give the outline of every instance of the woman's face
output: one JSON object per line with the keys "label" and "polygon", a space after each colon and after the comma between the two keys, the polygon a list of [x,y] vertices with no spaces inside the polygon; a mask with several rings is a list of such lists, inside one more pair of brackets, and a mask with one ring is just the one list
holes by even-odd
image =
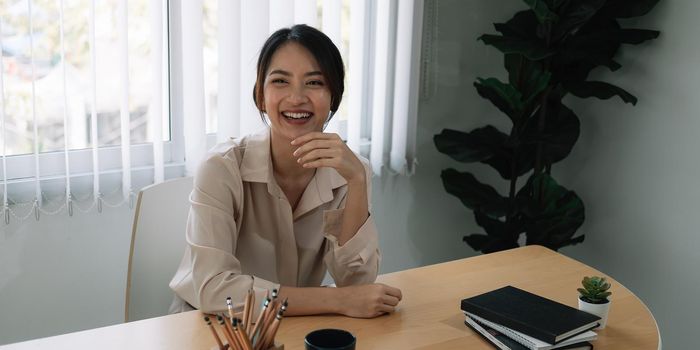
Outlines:
{"label": "woman's face", "polygon": [[324,77],[315,58],[307,49],[295,42],[289,42],[279,47],[272,57],[264,82],[264,110],[269,117],[273,134],[284,139],[292,140],[312,131],[321,131],[329,113],[331,101],[331,95]]}

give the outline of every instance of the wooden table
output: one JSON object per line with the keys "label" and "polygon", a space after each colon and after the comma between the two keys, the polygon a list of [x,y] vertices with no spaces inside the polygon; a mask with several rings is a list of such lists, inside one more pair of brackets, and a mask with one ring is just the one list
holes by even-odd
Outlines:
{"label": "wooden table", "polygon": [[[373,319],[355,319],[339,316],[285,317],[277,337],[287,350],[304,349],[303,338],[310,331],[321,328],[341,328],[351,331],[357,338],[357,349],[492,349],[491,345],[463,324],[464,317],[458,306],[461,299],[501,287],[509,284],[572,306],[577,307],[577,288],[584,275],[602,274],[598,271],[572,259],[539,246],[529,246],[511,250],[393,273],[380,276],[377,281],[401,288],[404,299],[395,313]],[[29,349],[74,349],[99,347],[105,349],[211,349],[215,344],[198,311],[184,313],[8,345],[0,348],[4,350]],[[646,306],[624,286],[610,278],[613,285],[612,304],[607,328],[598,332],[599,338],[593,344],[596,349],[643,349],[655,350],[660,348],[660,339],[656,322]]]}

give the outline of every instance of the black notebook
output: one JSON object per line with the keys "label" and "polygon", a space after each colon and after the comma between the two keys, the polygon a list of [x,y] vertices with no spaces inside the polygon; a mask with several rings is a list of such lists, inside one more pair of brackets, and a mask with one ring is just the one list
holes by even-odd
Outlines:
{"label": "black notebook", "polygon": [[551,344],[555,344],[563,340],[596,327],[600,318],[596,316],[522,290],[512,286],[508,286],[466,299],[461,300],[461,310],[470,313]]}
{"label": "black notebook", "polygon": [[[522,344],[506,335],[501,333],[497,330],[468,317],[466,317],[465,324],[466,325],[474,330],[497,349],[502,350],[530,350],[534,347],[529,347]],[[549,349],[566,350],[589,350],[593,349],[593,345],[589,342],[586,341],[570,343],[565,345],[566,341],[564,341],[560,347],[552,347]]]}

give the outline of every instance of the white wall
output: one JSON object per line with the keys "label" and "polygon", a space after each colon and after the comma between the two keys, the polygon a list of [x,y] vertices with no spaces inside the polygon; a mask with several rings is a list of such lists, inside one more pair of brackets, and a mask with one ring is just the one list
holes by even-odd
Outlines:
{"label": "white wall", "polygon": [[[572,107],[582,119],[582,136],[571,156],[554,170],[563,184],[577,191],[587,205],[587,219],[582,230],[588,236],[584,244],[564,249],[565,253],[610,274],[640,296],[652,309],[660,325],[666,349],[684,348],[693,343],[692,331],[698,324],[696,295],[700,295],[700,259],[695,252],[700,242],[694,226],[700,191],[693,186],[700,175],[700,163],[693,157],[700,146],[695,130],[700,130],[700,120],[694,118],[700,99],[694,97],[700,73],[694,63],[700,55],[693,18],[700,10],[699,1],[663,1],[649,17],[632,26],[661,29],[663,37],[649,44],[624,49],[620,61],[624,67],[614,74],[600,73],[600,78],[622,85],[641,99],[636,108],[617,101],[571,100]],[[455,198],[445,193],[438,174],[445,167],[474,170],[478,177],[497,186],[505,186],[495,172],[485,167],[458,164],[436,151],[431,138],[443,128],[467,130],[489,123],[508,125],[492,105],[477,96],[472,84],[476,77],[505,77],[500,53],[475,40],[480,33],[493,32],[492,22],[504,21],[524,5],[523,1],[439,0],[437,52],[430,70],[436,88],[428,99],[421,99],[418,138],[420,164],[413,178],[380,177],[374,180],[373,206],[383,252],[383,273],[477,254],[461,241],[462,235],[478,231],[470,212]],[[103,214],[50,217],[0,227],[0,344],[116,323],[122,321],[124,285],[130,237],[131,213],[127,208],[107,209]]]}
{"label": "white wall", "polygon": [[13,218],[10,225],[0,224],[0,344],[59,334],[123,322],[125,282],[130,241],[131,213],[128,206],[118,208],[105,208],[101,214],[82,214],[76,210],[72,219],[66,214],[54,216],[43,215],[38,222],[32,217],[22,223]]}

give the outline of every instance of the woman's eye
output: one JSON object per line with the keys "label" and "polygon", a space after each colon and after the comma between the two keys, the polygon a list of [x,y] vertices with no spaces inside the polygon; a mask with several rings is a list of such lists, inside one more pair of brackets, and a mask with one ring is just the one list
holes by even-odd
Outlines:
{"label": "woman's eye", "polygon": [[313,80],[308,82],[309,85],[319,86],[323,86],[324,85],[323,81],[319,80]]}
{"label": "woman's eye", "polygon": [[281,79],[277,78],[279,79],[274,79],[273,78],[272,83],[277,84],[285,83],[287,82],[283,79]]}

